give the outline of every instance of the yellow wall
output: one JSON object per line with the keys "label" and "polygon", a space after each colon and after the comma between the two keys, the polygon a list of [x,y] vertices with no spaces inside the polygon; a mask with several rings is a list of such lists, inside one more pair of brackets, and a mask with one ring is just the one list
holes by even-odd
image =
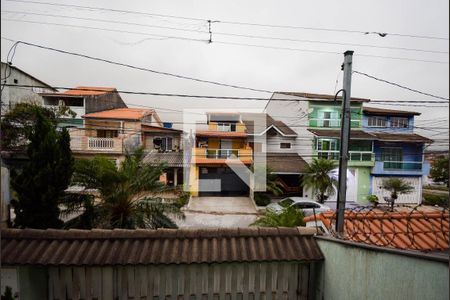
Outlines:
{"label": "yellow wall", "polygon": [[199,167],[197,166],[191,165],[190,169],[189,184],[189,188],[192,196],[198,196],[198,192],[199,184],[198,180],[199,178]]}
{"label": "yellow wall", "polygon": [[209,138],[208,141],[208,148],[213,149],[219,149],[220,147],[220,140],[216,138]]}
{"label": "yellow wall", "polygon": [[[237,123],[236,126],[236,132],[245,132],[246,130],[245,124],[243,123]],[[217,126],[218,122],[210,122],[208,125],[208,130],[211,131],[218,131]],[[226,123],[228,122],[224,122],[222,123]]]}

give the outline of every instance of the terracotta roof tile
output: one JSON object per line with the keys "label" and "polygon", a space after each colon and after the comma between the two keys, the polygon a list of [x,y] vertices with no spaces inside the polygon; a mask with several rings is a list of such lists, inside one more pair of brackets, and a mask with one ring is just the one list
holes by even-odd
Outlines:
{"label": "terracotta roof tile", "polygon": [[[449,247],[449,211],[436,212],[414,210],[410,212],[383,212],[367,211],[361,212],[345,211],[344,232],[347,239],[356,242],[361,242],[373,245],[408,250],[433,251],[448,251]],[[317,221],[321,221],[330,232],[334,231],[335,221],[335,212],[328,212],[316,215]],[[315,222],[314,216],[309,216],[304,219],[307,222]]]}
{"label": "terracotta roof tile", "polygon": [[109,119],[130,120],[141,120],[145,116],[150,115],[155,113],[155,111],[151,109],[128,108],[119,108],[115,109],[107,110],[83,115],[84,118]]}
{"label": "terracotta roof tile", "polygon": [[126,230],[54,230],[8,229],[2,230],[1,257],[3,265],[70,265],[74,266],[91,265],[178,264],[253,261],[313,261],[322,260],[323,256],[309,229],[285,228],[237,228],[233,229],[194,229]]}
{"label": "terracotta roof tile", "polygon": [[90,96],[99,95],[116,92],[118,91],[115,88],[97,87],[78,86],[76,88],[68,90],[62,94],[68,95],[79,96]]}
{"label": "terracotta roof tile", "polygon": [[430,139],[417,134],[411,133],[406,133],[402,134],[398,133],[388,133],[378,132],[374,132],[371,134],[375,137],[374,139],[376,140],[394,142],[400,142],[421,143],[431,143],[434,141]]}

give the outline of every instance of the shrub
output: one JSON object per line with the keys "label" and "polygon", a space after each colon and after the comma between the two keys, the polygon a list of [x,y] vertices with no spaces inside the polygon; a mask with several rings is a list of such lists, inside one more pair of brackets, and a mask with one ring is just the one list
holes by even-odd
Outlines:
{"label": "shrub", "polygon": [[302,210],[298,209],[293,206],[288,206],[290,207],[284,208],[281,212],[277,212],[272,210],[268,210],[260,217],[253,223],[252,222],[251,226],[267,227],[290,227],[305,226],[304,218],[304,214]]}
{"label": "shrub", "polygon": [[448,195],[428,194],[424,194],[423,197],[423,204],[430,205],[437,205],[443,207],[448,207],[449,198]]}
{"label": "shrub", "polygon": [[377,196],[375,195],[369,195],[365,198],[370,202],[373,203],[377,203],[379,200]]}
{"label": "shrub", "polygon": [[179,196],[179,197],[176,202],[175,205],[180,208],[186,205],[188,202],[191,196],[189,192],[183,191],[182,191]]}
{"label": "shrub", "polygon": [[254,199],[257,206],[267,206],[271,201],[270,197],[266,194],[262,193],[255,193],[254,195]]}

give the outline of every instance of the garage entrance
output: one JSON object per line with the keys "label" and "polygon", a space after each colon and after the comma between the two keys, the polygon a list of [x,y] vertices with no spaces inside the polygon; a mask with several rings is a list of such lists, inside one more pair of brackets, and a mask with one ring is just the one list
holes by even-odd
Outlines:
{"label": "garage entrance", "polygon": [[229,167],[200,167],[199,173],[199,196],[249,196],[249,188],[245,182],[241,180],[239,176],[232,171]]}

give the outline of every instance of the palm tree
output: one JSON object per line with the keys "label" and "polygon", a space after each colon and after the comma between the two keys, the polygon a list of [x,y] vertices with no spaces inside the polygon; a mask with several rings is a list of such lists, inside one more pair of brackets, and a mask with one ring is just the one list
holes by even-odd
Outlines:
{"label": "palm tree", "polygon": [[143,149],[138,149],[133,154],[127,153],[124,160],[118,169],[114,162],[104,157],[96,157],[91,160],[79,160],[76,164],[72,184],[82,186],[88,189],[96,189],[99,194],[99,200],[95,201],[90,197],[79,197],[73,201],[74,197],[67,201],[67,213],[81,208],[83,212],[78,218],[82,223],[81,227],[120,228],[150,228],[154,229],[162,227],[171,228],[177,227],[173,220],[168,216],[169,214],[177,218],[181,218],[185,216],[174,203],[166,203],[162,199],[154,197],[155,193],[163,191],[166,187],[158,180],[163,171],[165,165],[151,166],[143,163]]}
{"label": "palm tree", "polygon": [[391,211],[393,211],[393,208],[395,200],[397,199],[399,194],[407,194],[412,192],[413,191],[413,187],[402,179],[398,178],[391,178],[383,180],[382,184],[382,188],[390,192],[391,192]]}
{"label": "palm tree", "polygon": [[334,161],[321,158],[319,159],[313,159],[312,163],[306,167],[305,173],[302,178],[302,184],[308,188],[312,188],[313,194],[315,194],[317,199],[319,203],[324,203],[325,199],[329,196],[334,195],[334,187],[337,183],[337,181],[330,173],[336,168],[336,164]]}
{"label": "palm tree", "polygon": [[291,227],[304,226],[305,224],[304,220],[304,215],[303,211],[292,206],[284,208],[281,212],[277,212],[270,209],[266,210],[265,214],[256,220],[251,226],[268,227]]}

